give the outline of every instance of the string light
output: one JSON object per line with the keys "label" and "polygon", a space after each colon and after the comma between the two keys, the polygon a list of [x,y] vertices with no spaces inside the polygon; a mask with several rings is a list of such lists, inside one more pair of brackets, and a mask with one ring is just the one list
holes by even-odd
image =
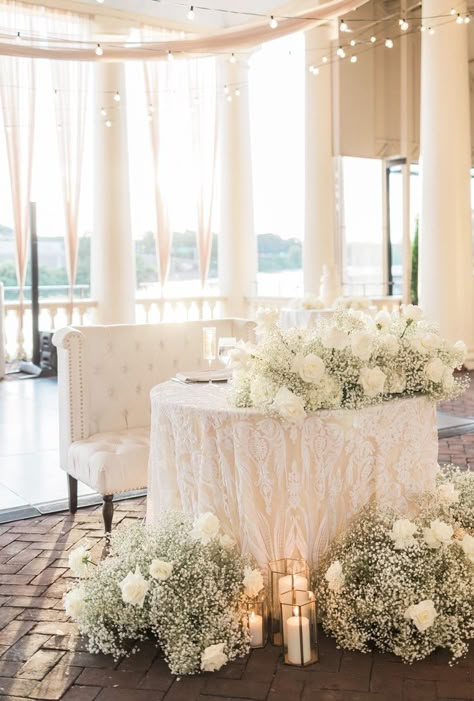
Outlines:
{"label": "string light", "polygon": [[355,55],[352,55],[350,59],[350,62],[354,64],[357,63],[358,59],[359,58]]}
{"label": "string light", "polygon": [[114,98],[113,98],[115,102],[120,102],[121,98],[120,94],[117,90],[115,94],[114,93]]}
{"label": "string light", "polygon": [[350,42],[350,46],[352,47],[356,46],[356,40],[352,39]]}
{"label": "string light", "polygon": [[421,26],[420,24],[420,30],[421,32],[425,32],[426,31],[426,27],[422,24]]}
{"label": "string light", "polygon": [[227,95],[229,94],[229,88],[226,84],[224,87],[224,94]]}
{"label": "string light", "polygon": [[20,33],[18,30],[16,37],[16,41],[20,42],[22,38]]}
{"label": "string light", "polygon": [[269,24],[270,28],[275,29],[278,27],[278,22],[272,14]]}
{"label": "string light", "polygon": [[314,75],[316,76],[319,75],[319,68],[313,65],[312,64],[309,68],[309,72]]}
{"label": "string light", "polygon": [[342,46],[340,46],[337,50],[337,54],[341,59],[345,58],[346,54]]}
{"label": "string light", "polygon": [[341,19],[339,28],[340,32],[349,32],[349,28],[345,20]]}
{"label": "string light", "polygon": [[328,62],[328,58],[327,56],[323,56],[322,59],[322,63],[325,64]]}
{"label": "string light", "polygon": [[102,107],[100,111],[101,116],[105,117],[107,114],[107,113],[104,107]]}
{"label": "string light", "polygon": [[370,38],[370,41],[372,44],[376,42],[376,38],[373,34]]}
{"label": "string light", "polygon": [[107,119],[105,122],[105,126],[108,128],[110,128],[112,125],[112,123],[110,119]]}
{"label": "string light", "polygon": [[455,13],[456,15],[456,12],[454,8],[451,8],[450,10],[450,14],[453,16]]}
{"label": "string light", "polygon": [[428,32],[430,35],[434,35],[435,31],[436,30],[432,27],[429,27]]}
{"label": "string light", "polygon": [[385,41],[385,47],[390,49],[393,48],[393,40],[389,38],[388,37]]}
{"label": "string light", "polygon": [[167,57],[169,62],[170,61],[174,60],[174,58],[173,54],[169,49]]}
{"label": "string light", "polygon": [[467,15],[464,18],[464,23],[466,24],[470,23],[471,19],[470,21],[470,17],[471,16]]}
{"label": "string light", "polygon": [[236,97],[240,96],[240,90],[241,89],[237,88],[235,90],[235,95]]}
{"label": "string light", "polygon": [[456,23],[459,24],[463,24],[463,19],[460,13],[457,14]]}
{"label": "string light", "polygon": [[103,54],[103,50],[100,44],[97,44],[97,46],[95,50],[95,54],[98,56],[102,56]]}
{"label": "string light", "polygon": [[232,53],[230,59],[229,58],[230,63],[236,63],[236,58],[234,53]]}
{"label": "string light", "polygon": [[228,102],[232,102],[232,97],[229,93],[229,95],[227,95],[227,100]]}
{"label": "string light", "polygon": [[409,25],[405,18],[403,18],[399,20],[399,25],[401,30],[403,31],[407,31],[409,27]]}
{"label": "string light", "polygon": [[194,11],[194,7],[195,6],[191,5],[189,10],[187,14],[187,19],[192,21],[193,20],[194,20],[195,15]]}
{"label": "string light", "polygon": [[153,113],[155,109],[153,105],[153,104],[150,103],[149,106],[149,112],[152,113]]}

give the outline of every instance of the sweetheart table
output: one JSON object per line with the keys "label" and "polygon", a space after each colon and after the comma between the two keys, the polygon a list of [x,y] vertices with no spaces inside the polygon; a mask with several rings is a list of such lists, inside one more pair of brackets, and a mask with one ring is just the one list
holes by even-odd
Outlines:
{"label": "sweetheart table", "polygon": [[433,486],[437,467],[437,441],[435,403],[423,397],[396,400],[354,411],[345,409],[321,411],[307,416],[301,424],[292,424],[278,417],[266,415],[253,409],[238,409],[228,403],[226,385],[189,385],[167,382],[151,390],[152,413],[148,483],[147,522],[153,524],[161,510],[174,509],[196,514],[211,511],[219,517],[224,531],[236,539],[244,552],[251,553],[262,568],[272,559],[300,556],[315,564],[331,541],[346,527],[349,521],[363,506],[372,501],[391,504],[409,514],[414,510],[413,495]]}

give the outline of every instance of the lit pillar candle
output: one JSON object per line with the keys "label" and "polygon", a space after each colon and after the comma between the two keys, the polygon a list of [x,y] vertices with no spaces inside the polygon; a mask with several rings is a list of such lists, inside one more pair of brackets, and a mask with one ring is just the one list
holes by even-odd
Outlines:
{"label": "lit pillar candle", "polygon": [[253,611],[252,611],[249,618],[250,644],[251,647],[260,647],[263,643],[263,623],[262,616],[257,614]]}
{"label": "lit pillar candle", "polygon": [[[311,598],[311,592],[295,590],[290,590],[280,595],[280,602],[284,604],[294,604],[301,605],[306,602],[308,598]],[[291,609],[287,606],[283,606],[282,621],[284,638],[287,639],[287,621],[292,616]],[[305,581],[306,581],[306,578],[300,577]]]}
{"label": "lit pillar candle", "polygon": [[[287,623],[287,649],[288,661],[292,664],[305,664],[311,660],[310,627],[309,619],[303,616],[299,616],[298,608],[295,607],[293,611],[294,615],[288,618]],[[301,627],[301,638],[300,635],[300,625]],[[301,640],[302,642],[302,650],[301,647]]]}
{"label": "lit pillar candle", "polygon": [[308,582],[307,578],[301,575],[295,574],[297,575],[288,575],[280,578],[278,583],[280,596],[284,593],[288,591],[293,589],[302,590],[308,590]]}

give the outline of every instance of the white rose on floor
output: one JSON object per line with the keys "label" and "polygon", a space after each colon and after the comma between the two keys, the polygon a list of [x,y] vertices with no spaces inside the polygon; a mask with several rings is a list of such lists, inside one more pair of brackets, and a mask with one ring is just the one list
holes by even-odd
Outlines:
{"label": "white rose on floor", "polygon": [[75,576],[81,578],[87,577],[89,573],[89,567],[91,563],[90,554],[86,547],[81,545],[75,549],[69,554],[68,563],[69,568],[70,568]]}
{"label": "white rose on floor", "polygon": [[452,542],[453,528],[448,524],[438,519],[430,523],[430,528],[424,528],[424,540],[430,549],[437,549],[444,545],[448,545]]}
{"label": "white rose on floor", "polygon": [[397,354],[399,350],[399,344],[398,339],[394,336],[390,334],[384,334],[379,336],[379,343],[382,351],[386,353],[390,356],[393,356]]}
{"label": "white rose on floor", "polygon": [[318,384],[325,373],[325,365],[322,359],[316,355],[312,353],[305,356],[301,353],[297,353],[292,364],[292,371],[299,374],[302,380],[308,383]]}
{"label": "white rose on floor", "polygon": [[218,535],[220,527],[220,521],[212,512],[205,512],[197,517],[194,521],[191,535],[195,540],[199,540],[202,545],[207,545]]}
{"label": "white rose on floor", "polygon": [[474,564],[474,536],[466,534],[460,542],[460,545],[463,551],[470,562]]}
{"label": "white rose on floor", "polygon": [[401,305],[401,313],[403,317],[407,320],[412,321],[420,321],[423,317],[423,311],[419,306],[411,304],[406,305]]}
{"label": "white rose on floor", "polygon": [[413,537],[417,529],[416,525],[408,519],[399,519],[394,522],[391,533],[389,534],[394,543],[394,549],[399,550],[404,549],[416,543],[415,537]]}
{"label": "white rose on floor", "polygon": [[84,587],[80,586],[73,589],[64,595],[64,608],[67,615],[71,618],[76,621],[80,618],[84,608],[85,594]]}
{"label": "white rose on floor", "polygon": [[253,569],[247,566],[244,569],[244,577],[243,582],[245,593],[248,597],[254,598],[264,587],[263,577],[259,569]]}
{"label": "white rose on floor", "polygon": [[448,505],[455,503],[459,500],[459,496],[460,492],[456,490],[453,483],[447,483],[439,486],[438,489],[438,495],[441,502]]}
{"label": "white rose on floor", "polygon": [[285,387],[281,387],[277,393],[274,400],[273,405],[282,418],[297,422],[302,420],[306,414],[304,399],[296,395]]}
{"label": "white rose on floor", "polygon": [[134,573],[130,571],[127,575],[119,584],[122,594],[122,600],[126,603],[140,607],[143,607],[144,600],[149,588],[149,584],[146,579],[142,576],[139,566],[137,565]]}
{"label": "white rose on floor", "polygon": [[432,600],[424,600],[416,604],[412,605],[408,607],[404,615],[407,620],[412,620],[416,627],[421,632],[423,632],[432,626],[438,614]]}
{"label": "white rose on floor", "polygon": [[434,358],[428,362],[425,368],[425,374],[429,381],[436,383],[440,383],[442,381],[446,368],[446,367],[439,358]]}
{"label": "white rose on floor", "polygon": [[328,583],[328,588],[338,594],[343,588],[345,581],[345,576],[344,576],[341,563],[337,560],[331,564],[326,573],[325,578]]}
{"label": "white rose on floor", "polygon": [[158,580],[163,581],[167,580],[171,575],[173,568],[173,564],[169,562],[157,559],[153,559],[149,569],[149,573],[153,578]]}
{"label": "white rose on floor", "polygon": [[338,350],[342,350],[348,346],[350,341],[349,336],[346,332],[332,325],[331,327],[325,330],[322,335],[322,344],[325,348]]}
{"label": "white rose on floor", "polygon": [[359,377],[359,383],[367,396],[372,398],[383,392],[386,379],[386,376],[379,367],[370,368],[366,367],[361,369]]}
{"label": "white rose on floor", "polygon": [[213,672],[218,670],[227,663],[228,659],[227,655],[224,652],[225,643],[221,643],[209,646],[207,646],[201,656],[201,669],[204,671]]}
{"label": "white rose on floor", "polygon": [[227,534],[224,534],[219,537],[219,543],[222,548],[230,550],[236,545],[236,542],[234,538]]}
{"label": "white rose on floor", "polygon": [[351,349],[354,356],[365,361],[369,360],[371,354],[373,349],[373,336],[370,334],[363,331],[354,331],[351,335]]}
{"label": "white rose on floor", "polygon": [[379,311],[376,315],[374,321],[380,331],[384,332],[388,331],[392,324],[392,319],[390,313],[386,311]]}
{"label": "white rose on floor", "polygon": [[275,387],[272,382],[260,375],[257,375],[251,379],[250,388],[250,397],[254,405],[265,405],[272,401],[275,395]]}

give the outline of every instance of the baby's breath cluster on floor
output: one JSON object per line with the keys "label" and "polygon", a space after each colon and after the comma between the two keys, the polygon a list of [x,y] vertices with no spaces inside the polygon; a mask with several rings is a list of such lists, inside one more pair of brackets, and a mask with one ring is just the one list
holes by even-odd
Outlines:
{"label": "baby's breath cluster on floor", "polygon": [[454,376],[455,369],[461,367],[465,359],[466,347],[462,340],[452,344],[442,337],[437,326],[423,319],[421,308],[407,304],[399,312],[389,313],[381,310],[374,318],[359,310],[339,311],[330,319],[321,319],[315,329],[291,329],[283,332],[277,325],[278,314],[272,310],[260,310],[257,316],[257,345],[241,344],[230,353],[233,370],[231,397],[234,404],[240,407],[253,407],[278,414],[287,419],[297,421],[303,419],[306,413],[320,409],[357,408],[395,398],[424,394],[436,400],[450,399],[459,395],[467,386],[467,378]]}
{"label": "baby's breath cluster on floor", "polygon": [[110,556],[95,564],[84,546],[74,549],[69,558],[69,565],[80,581],[65,596],[65,610],[78,624],[82,634],[87,636],[89,651],[109,653],[116,658],[135,652],[139,641],[152,636],[161,648],[172,672],[176,674],[190,674],[202,671],[215,671],[231,660],[247,654],[249,649],[249,634],[245,620],[247,613],[246,603],[264,588],[261,571],[252,567],[249,559],[240,555],[232,538],[221,531],[219,520],[211,512],[194,519],[174,512],[163,514],[155,527],[136,524],[113,535]]}
{"label": "baby's breath cluster on floor", "polygon": [[470,640],[474,639],[474,474],[448,465],[440,472],[436,490],[420,496],[420,512],[411,519],[391,511],[372,507],[365,510],[344,535],[331,546],[318,571],[317,597],[325,630],[334,636],[341,648],[368,651],[374,646],[380,650],[394,654],[409,662],[425,658],[438,648],[447,648],[453,660],[466,654]]}

